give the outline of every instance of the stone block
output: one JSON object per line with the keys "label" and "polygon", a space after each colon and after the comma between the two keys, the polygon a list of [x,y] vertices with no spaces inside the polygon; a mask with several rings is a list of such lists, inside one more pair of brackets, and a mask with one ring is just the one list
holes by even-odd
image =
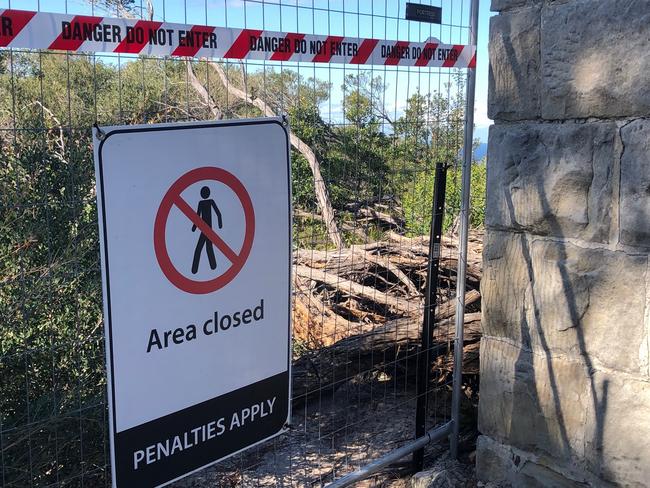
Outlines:
{"label": "stone block", "polygon": [[623,244],[647,248],[650,247],[650,121],[646,119],[638,119],[623,127],[621,131],[621,137],[624,149],[621,160],[620,207],[620,240]]}
{"label": "stone block", "polygon": [[511,9],[538,5],[542,3],[542,0],[491,0],[491,10],[497,12],[505,11]]}
{"label": "stone block", "polygon": [[529,335],[521,332],[523,326],[527,326],[526,321],[527,297],[531,295],[529,290],[532,272],[527,266],[525,257],[531,251],[525,251],[529,245],[526,236],[489,230],[484,235],[483,260],[483,273],[481,281],[482,323],[483,335],[509,338],[531,348]]}
{"label": "stone block", "polygon": [[[647,115],[650,111],[650,53],[648,49],[648,26],[650,22],[650,11],[647,0],[577,0],[568,2],[551,2],[542,10],[541,47],[541,69],[542,87],[541,106],[542,118],[553,119]],[[512,55],[515,66],[520,62],[517,56]]]}
{"label": "stone block", "polygon": [[645,307],[647,258],[600,248],[583,248],[567,242],[490,230],[486,235],[484,246],[484,272],[482,284],[483,333],[489,336],[506,338],[525,347],[553,355],[560,354],[570,358],[582,360],[588,368],[602,366],[632,373],[645,373],[647,366],[647,340],[644,319]]}
{"label": "stone block", "polygon": [[589,417],[592,421],[587,425],[587,457],[594,471],[601,478],[615,485],[636,488],[647,487],[650,479],[650,410],[650,380],[642,377],[638,378],[618,373],[596,372],[593,377],[594,397],[590,402]]}
{"label": "stone block", "polygon": [[489,73],[488,116],[492,119],[514,120],[539,118],[541,112],[540,105],[540,85],[541,87],[539,42],[540,28],[540,8],[527,8],[505,13],[490,18],[490,33],[489,52],[490,64]]}
{"label": "stone block", "polygon": [[476,468],[477,480],[482,482],[494,484],[505,487],[512,486],[508,481],[510,471],[516,470],[517,465],[514,464],[516,458],[509,446],[500,443],[485,435],[480,435],[477,440],[476,453]]}
{"label": "stone block", "polygon": [[[487,436],[479,436],[477,443],[477,476],[479,480],[500,487],[529,488],[571,488],[593,486],[579,480],[583,479],[583,476],[558,467],[552,459],[520,450],[511,446],[502,444]],[[603,486],[599,482],[598,486]]]}
{"label": "stone block", "polygon": [[595,123],[538,124],[512,124],[494,125],[490,132],[488,154],[486,225],[490,227],[523,230],[534,234],[576,238],[599,242],[609,242],[612,227],[614,175],[619,153],[617,142],[618,128],[611,122]]}
{"label": "stone block", "polygon": [[589,372],[578,363],[531,353],[512,345],[486,338],[482,340],[481,361],[482,369],[479,411],[479,428],[484,435],[479,438],[477,446],[477,478],[481,481],[490,481],[513,487],[554,486],[622,486],[634,488],[646,487],[650,476],[650,453],[647,440],[650,436],[650,381],[646,378],[613,372]]}
{"label": "stone block", "polygon": [[588,418],[588,371],[582,363],[558,358],[543,352],[535,353],[505,341],[485,336],[481,341],[480,361],[481,365],[479,416],[479,431],[501,442],[507,443],[526,451],[542,452],[549,456],[567,460],[579,460],[584,456],[585,428]]}

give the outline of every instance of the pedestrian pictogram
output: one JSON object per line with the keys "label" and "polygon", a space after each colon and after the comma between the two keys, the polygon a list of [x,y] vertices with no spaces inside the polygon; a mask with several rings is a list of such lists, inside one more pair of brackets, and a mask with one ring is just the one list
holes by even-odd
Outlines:
{"label": "pedestrian pictogram", "polygon": [[[250,196],[241,182],[231,173],[221,168],[213,167],[201,167],[188,172],[175,181],[164,196],[157,213],[154,228],[154,246],[157,259],[161,269],[170,282],[178,288],[188,293],[199,294],[211,293],[223,287],[235,278],[244,265],[252,247],[255,230],[255,214]],[[216,270],[218,267],[213,245],[226,257],[230,264],[224,265],[225,271],[210,280],[198,280],[188,277],[187,271],[180,270],[172,261],[167,250],[166,235],[167,220],[173,207],[177,208],[192,222],[192,232],[198,229],[201,233],[195,246],[191,268],[191,274],[197,274],[202,253],[205,249],[211,270]],[[212,213],[216,213],[219,230],[223,227],[222,215],[214,200],[210,199],[210,186],[203,186],[200,193],[201,199],[198,204],[196,211],[181,195],[185,189],[198,182],[208,182],[210,181],[225,184],[233,191],[239,200],[243,209],[245,220],[245,235],[241,248],[237,251],[231,248],[214,229],[212,225]]]}
{"label": "pedestrian pictogram", "polygon": [[104,307],[113,488],[162,486],[286,431],[290,417],[291,228],[290,145],[286,121],[277,117],[243,120],[100,128],[95,134],[95,155]]}
{"label": "pedestrian pictogram", "polygon": [[[203,186],[200,193],[202,199],[198,204],[196,214],[212,229],[212,214],[214,209],[218,222],[218,228],[223,229],[222,216],[220,211],[214,200],[210,199],[210,188],[207,186]],[[204,247],[209,261],[210,269],[216,269],[217,265],[216,259],[214,253],[213,244],[205,234],[201,231],[194,253],[192,264],[192,273],[195,274],[198,272],[202,251]],[[192,232],[196,231],[198,225],[192,224]]]}

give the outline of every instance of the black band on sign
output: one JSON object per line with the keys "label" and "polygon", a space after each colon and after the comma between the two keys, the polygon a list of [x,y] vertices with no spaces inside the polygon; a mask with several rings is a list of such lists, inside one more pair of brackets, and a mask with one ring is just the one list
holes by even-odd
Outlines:
{"label": "black band on sign", "polygon": [[153,487],[210,464],[239,451],[262,439],[270,437],[282,430],[287,420],[289,387],[288,372],[284,372],[237,390],[115,434],[117,486]]}

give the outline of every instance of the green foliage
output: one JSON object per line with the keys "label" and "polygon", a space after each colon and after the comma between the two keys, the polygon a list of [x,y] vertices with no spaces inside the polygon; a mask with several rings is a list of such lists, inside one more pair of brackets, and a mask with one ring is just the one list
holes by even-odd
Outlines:
{"label": "green foliage", "polygon": [[292,197],[294,206],[304,209],[308,211],[316,209],[314,198],[314,187],[312,174],[307,161],[300,153],[293,152],[291,161],[292,171],[291,175],[292,179]]}
{"label": "green foliage", "polygon": [[327,236],[327,231],[325,226],[314,214],[313,218],[310,216],[299,216],[294,219],[293,234],[294,247],[299,248],[308,248],[324,250],[325,249],[332,249],[333,247]]}
{"label": "green foliage", "polygon": [[324,156],[324,169],[333,205],[340,209],[345,209],[349,204],[370,199],[387,192],[389,166],[388,162],[391,140],[382,130],[380,119],[375,110],[371,93],[380,89],[375,86],[379,81],[370,79],[367,75],[348,75],[343,86],[343,109],[345,120],[343,124],[333,127],[333,140]]}
{"label": "green foliage", "polygon": [[[396,171],[400,175],[398,192],[403,208],[407,231],[411,236],[428,234],[431,220],[435,166],[440,163],[448,166],[446,190],[446,208],[443,225],[445,231],[449,230],[460,211],[461,193],[461,175],[456,166],[462,151],[464,139],[464,111],[465,103],[463,78],[459,72],[453,76],[453,82],[447,85],[444,93],[436,92],[424,95],[417,93],[409,98],[404,113],[395,123],[395,132],[397,139],[395,146],[395,157]],[[472,179],[470,224],[475,227],[482,227],[484,219],[486,172],[484,164],[473,164]]]}
{"label": "green foliage", "polygon": [[[410,236],[428,235],[430,230],[434,184],[434,171],[429,171],[418,174],[411,189],[404,192],[402,199],[407,230]],[[472,164],[470,202],[470,226],[478,228],[483,226],[485,213],[486,172],[485,162]],[[461,201],[461,186],[462,176],[460,168],[452,167],[447,171],[445,210],[443,225],[443,231],[448,231],[460,213]]]}
{"label": "green foliage", "polygon": [[[92,57],[53,53],[31,54],[14,53],[10,58],[3,54],[0,75],[0,197],[0,376],[2,380],[0,423],[5,434],[3,441],[3,480],[12,486],[47,486],[79,474],[80,462],[88,466],[87,486],[104,486],[105,444],[106,435],[104,349],[101,305],[102,301],[91,128],[94,123],[107,124],[154,122],[204,117],[205,110],[195,95],[188,96],[184,81],[185,71],[183,63],[140,59],[117,66],[93,61]],[[31,458],[31,470],[24,470],[25,455]]]}
{"label": "green foliage", "polygon": [[[110,69],[101,65],[93,66],[84,58],[14,54],[14,79],[10,78],[8,70],[0,74],[0,93],[12,93],[15,97],[0,96],[0,126],[17,128],[0,134],[0,339],[0,375],[2,382],[0,421],[5,432],[11,432],[11,449],[3,450],[4,480],[17,486],[46,485],[78,471],[80,439],[74,435],[64,436],[64,432],[78,432],[81,424],[88,435],[85,458],[94,464],[103,459],[104,416],[102,407],[105,381],[101,312],[101,292],[98,262],[98,241],[90,128],[95,119],[89,108],[109,101],[99,90],[96,100],[91,80],[110,84]],[[26,451],[32,454],[34,478],[26,479],[19,463]]]}
{"label": "green foliage", "polygon": [[[417,93],[408,98],[404,114],[396,120],[394,127],[397,140],[395,158],[406,165],[408,170],[420,170],[426,167],[433,167],[436,163],[451,164],[456,160],[463,143],[464,121],[464,97],[461,90],[454,97],[450,93],[451,85],[448,86],[446,94],[435,92],[424,95]],[[459,78],[458,83],[462,84]]]}

